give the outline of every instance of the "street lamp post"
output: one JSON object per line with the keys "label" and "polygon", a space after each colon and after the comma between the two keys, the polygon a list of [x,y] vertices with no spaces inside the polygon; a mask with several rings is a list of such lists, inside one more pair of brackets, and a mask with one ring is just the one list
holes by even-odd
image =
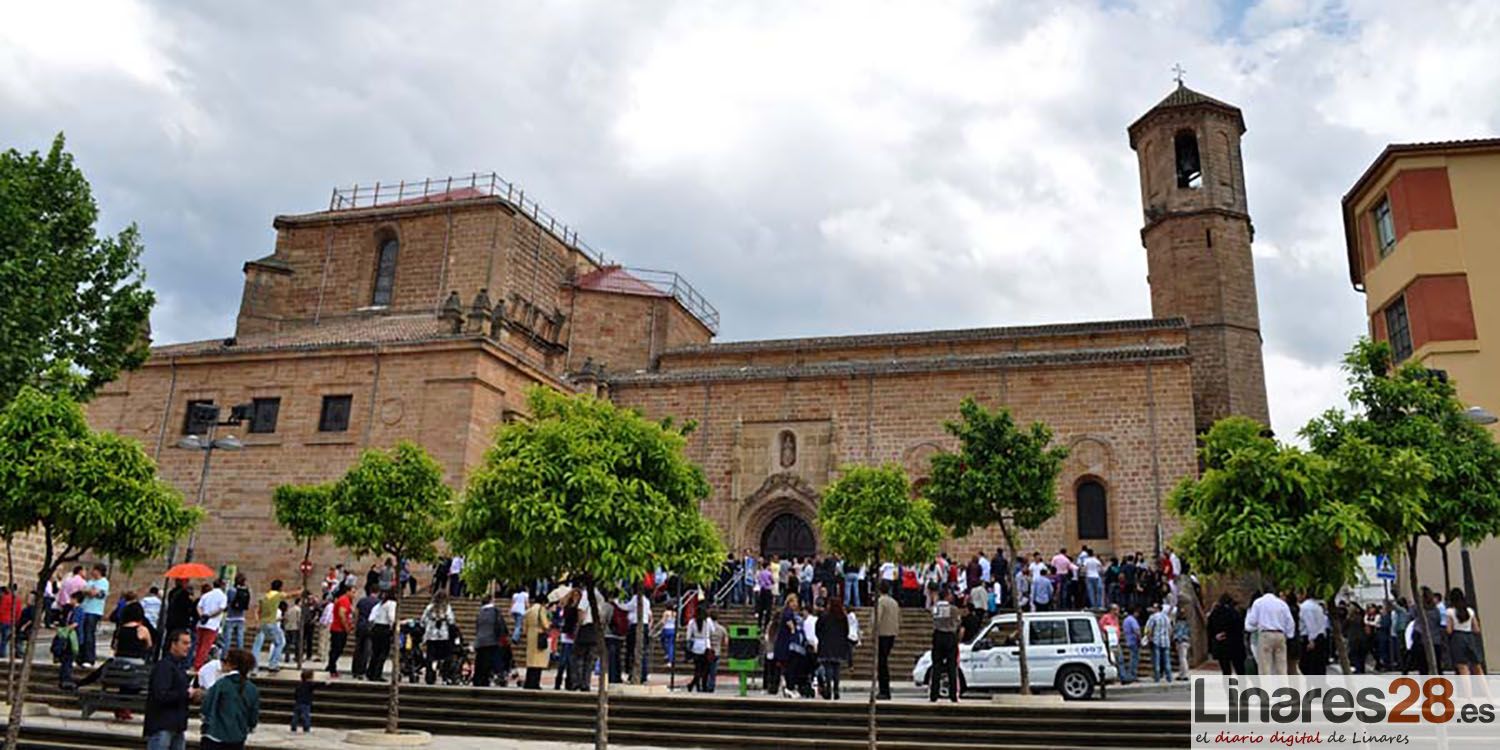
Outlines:
{"label": "street lamp post", "polygon": [[[1465,595],[1471,607],[1477,606],[1475,599],[1475,590],[1470,551],[1466,541],[1460,538],[1461,565]],[[1500,418],[1480,406],[1469,406],[1463,414],[1468,420],[1480,425],[1494,425]]]}
{"label": "street lamp post", "polygon": [[[201,508],[204,504],[212,457],[215,450],[237,451],[243,448],[242,442],[232,435],[217,439],[213,436],[218,427],[240,425],[250,410],[248,406],[237,406],[232,409],[229,419],[220,422],[220,410],[217,406],[201,404],[193,406],[195,421],[207,426],[204,435],[189,434],[177,443],[177,448],[202,451],[203,456],[197,493],[197,506]],[[195,550],[196,527],[190,531],[183,562],[193,562]],[[177,549],[175,542],[168,555],[167,564],[169,570],[174,563]]]}

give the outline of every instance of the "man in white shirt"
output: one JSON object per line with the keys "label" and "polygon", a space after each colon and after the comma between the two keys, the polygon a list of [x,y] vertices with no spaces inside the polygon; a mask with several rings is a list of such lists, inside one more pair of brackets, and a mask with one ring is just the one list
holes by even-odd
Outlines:
{"label": "man in white shirt", "polygon": [[1299,669],[1305,675],[1322,675],[1327,673],[1329,621],[1321,602],[1303,592],[1300,599],[1298,620],[1301,627],[1301,636],[1304,640],[1302,657],[1299,661]]}
{"label": "man in white shirt", "polygon": [[195,670],[202,668],[217,638],[224,614],[227,608],[227,596],[223,590],[224,582],[218,579],[209,591],[200,596],[197,605],[199,620],[196,630],[197,644],[193,664]]}
{"label": "man in white shirt", "polygon": [[893,586],[896,579],[896,570],[897,566],[893,562],[887,561],[880,564],[879,573],[880,580],[892,582]]}
{"label": "man in white shirt", "polygon": [[1273,591],[1268,591],[1252,603],[1245,620],[1245,630],[1258,633],[1255,650],[1258,675],[1287,675],[1287,637],[1295,633],[1296,627],[1290,609],[1282,598]]}
{"label": "man in white shirt", "polygon": [[629,629],[628,640],[626,646],[626,674],[634,672],[638,649],[640,654],[639,665],[639,684],[645,684],[649,675],[650,652],[651,643],[649,637],[641,641],[642,635],[641,623],[645,623],[645,631],[649,633],[652,614],[650,597],[643,594],[642,588],[637,587],[633,596],[625,602]]}
{"label": "man in white shirt", "polygon": [[529,594],[525,588],[519,588],[512,595],[509,610],[513,624],[513,630],[511,638],[514,648],[519,648],[522,642],[523,621],[526,611],[529,607]]}
{"label": "man in white shirt", "polygon": [[461,574],[464,568],[465,562],[463,556],[455,555],[450,559],[449,576],[450,597],[460,597],[465,595],[465,590]]}
{"label": "man in white shirt", "polygon": [[981,582],[987,584],[992,581],[992,564],[988,557],[981,553],[978,556],[978,562],[980,570],[980,576]]}
{"label": "man in white shirt", "polygon": [[1082,559],[1081,569],[1082,567],[1089,608],[1097,610],[1104,608],[1104,592],[1102,580],[1102,564],[1098,556],[1090,554]]}

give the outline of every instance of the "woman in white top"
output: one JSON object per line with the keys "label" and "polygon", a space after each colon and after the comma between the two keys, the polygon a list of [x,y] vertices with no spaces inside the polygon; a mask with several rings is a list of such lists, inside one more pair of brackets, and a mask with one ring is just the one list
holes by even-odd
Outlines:
{"label": "woman in white top", "polygon": [[708,616],[707,608],[700,605],[696,610],[694,619],[688,625],[686,636],[694,666],[694,675],[688,687],[688,692],[709,692],[709,664],[718,657],[713,648],[718,626],[714,620]]}
{"label": "woman in white top", "polygon": [[438,662],[446,663],[452,654],[451,626],[454,622],[454,614],[449,602],[449,597],[447,591],[439,590],[424,610],[421,617],[421,623],[424,629],[423,642],[425,668],[425,682],[429,685],[435,684],[434,664]]}
{"label": "woman in white top", "polygon": [[1458,675],[1484,675],[1481,656],[1479,652],[1480,624],[1474,611],[1468,604],[1463,589],[1454,589],[1450,592],[1446,631],[1449,639],[1451,658]]}

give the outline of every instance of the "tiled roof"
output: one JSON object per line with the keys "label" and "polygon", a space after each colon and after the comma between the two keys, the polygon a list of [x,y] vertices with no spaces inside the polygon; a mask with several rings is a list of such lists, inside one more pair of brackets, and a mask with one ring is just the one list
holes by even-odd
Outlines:
{"label": "tiled roof", "polygon": [[1076,336],[1122,332],[1187,329],[1185,319],[1178,317],[1069,323],[908,332],[759,340],[717,343],[671,349],[665,353],[700,353],[719,354],[791,349],[800,350],[836,349],[958,342],[1022,339],[1056,336]]}
{"label": "tiled roof", "polygon": [[152,354],[158,357],[165,357],[331,348],[465,338],[465,334],[452,334],[451,325],[429,313],[345,317],[325,319],[318,325],[302,326],[276,333],[253,334],[236,339],[214,339],[153,347]]}
{"label": "tiled roof", "polygon": [[613,386],[648,386],[691,383],[846,377],[952,371],[1008,369],[1030,367],[1090,364],[1119,364],[1152,361],[1186,361],[1190,354],[1185,346],[1162,346],[1146,345],[1111,348],[953,356],[826,362],[796,365],[752,366],[730,366],[647,372],[608,374],[605,379]]}
{"label": "tiled roof", "polygon": [[1237,107],[1191,89],[1180,83],[1177,87],[1156,105],[1153,110],[1157,109],[1203,105],[1213,105],[1238,111]]}
{"label": "tiled roof", "polygon": [[671,295],[650,285],[618,265],[608,265],[579,276],[574,283],[577,288],[587,290],[620,293],[644,296],[667,297]]}
{"label": "tiled roof", "polygon": [[1241,110],[1235,106],[1188,88],[1179,82],[1176,88],[1154,106],[1143,114],[1127,128],[1132,147],[1134,147],[1138,129],[1149,119],[1158,113],[1176,109],[1198,107],[1216,109],[1233,117],[1238,123],[1240,132],[1243,133],[1245,129]]}

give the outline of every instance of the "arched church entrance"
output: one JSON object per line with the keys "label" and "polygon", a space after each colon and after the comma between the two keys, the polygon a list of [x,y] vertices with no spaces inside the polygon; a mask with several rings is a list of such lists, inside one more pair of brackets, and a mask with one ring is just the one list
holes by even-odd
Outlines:
{"label": "arched church entrance", "polygon": [[816,538],[810,524],[798,515],[791,513],[782,513],[773,518],[766,526],[761,535],[761,554],[767,558],[774,555],[782,559],[808,557],[813,556],[816,552]]}

